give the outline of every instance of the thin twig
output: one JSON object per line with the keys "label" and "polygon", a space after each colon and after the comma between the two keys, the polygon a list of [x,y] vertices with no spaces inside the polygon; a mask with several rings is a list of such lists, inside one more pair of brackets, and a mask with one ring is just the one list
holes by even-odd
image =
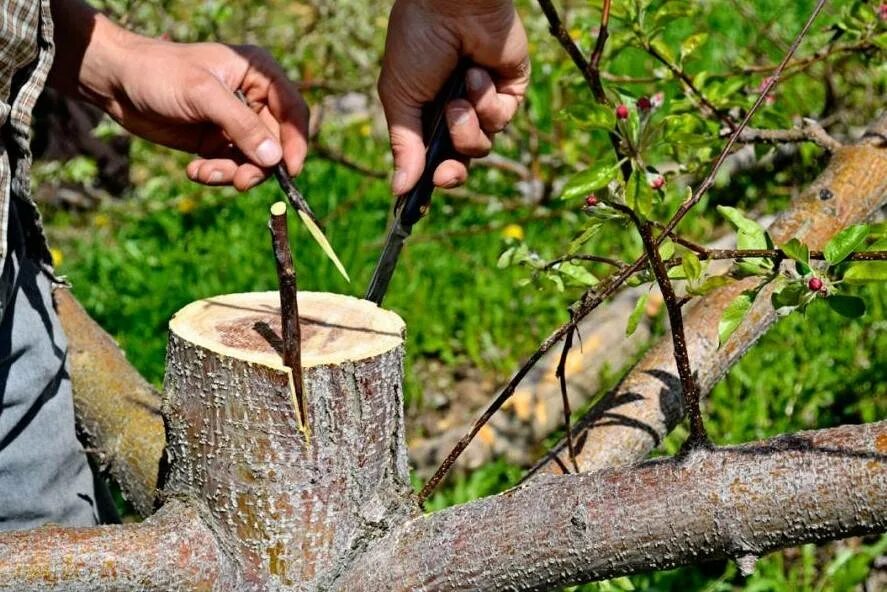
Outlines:
{"label": "thin twig", "polygon": [[802,124],[789,129],[781,129],[775,130],[769,129],[745,128],[737,139],[738,143],[765,143],[769,144],[786,143],[812,142],[831,152],[836,151],[844,145],[834,138],[815,120],[808,118],[804,118]]}
{"label": "thin twig", "polygon": [[690,425],[690,434],[681,451],[685,452],[702,447],[707,448],[712,446],[703,423],[700,405],[700,392],[692,371],[686,343],[681,305],[677,297],[653,236],[652,225],[639,219],[635,214],[633,220],[642,238],[647,256],[663,297],[669,319],[672,335],[674,356],[681,384],[682,393]]}
{"label": "thin twig", "polygon": [[297,280],[288,238],[287,211],[285,202],[276,202],[271,206],[269,224],[278,278],[281,307],[281,320],[283,347],[283,363],[292,371],[293,383],[303,427],[307,425],[307,403],[304,396],[301,357],[301,348],[300,327],[297,297]]}
{"label": "thin twig", "polygon": [[621,261],[607,257],[588,254],[575,254],[557,258],[547,263],[542,269],[549,270],[554,268],[558,265],[565,262],[576,261],[587,261],[605,264],[621,269],[627,266],[627,264]]}
{"label": "thin twig", "polygon": [[651,43],[644,41],[644,48],[647,53],[664,65],[676,77],[681,81],[691,94],[695,96],[705,109],[715,116],[731,130],[736,129],[736,124],[728,114],[713,104],[696,86],[690,77],[681,68],[674,64],[653,47]]}
{"label": "thin twig", "polygon": [[779,80],[786,66],[790,61],[815,20],[823,8],[827,0],[818,0],[815,7],[800,31],[793,41],[788,51],[772,75],[768,77],[762,88],[756,101],[738,126],[731,135],[712,168],[709,174],[692,194],[689,199],[685,200],[671,219],[665,226],[664,231],[657,240],[657,244],[661,242],[667,234],[673,231],[678,224],[686,215],[702,198],[714,183],[718,172],[726,160],[742,132]]}
{"label": "thin twig", "polygon": [[580,473],[573,441],[571,422],[571,411],[567,388],[565,367],[568,355],[572,347],[573,336],[576,330],[574,326],[566,335],[559,362],[556,371],[556,376],[559,380],[561,394],[564,419],[565,432],[568,449],[569,458],[575,472]]}
{"label": "thin twig", "polygon": [[762,73],[770,72],[782,67],[783,70],[794,72],[838,54],[863,52],[877,47],[873,41],[864,39],[856,43],[850,44],[840,44],[830,45],[827,49],[819,51],[810,56],[793,61],[786,65],[773,66],[772,64],[751,66],[743,68],[743,74]]}

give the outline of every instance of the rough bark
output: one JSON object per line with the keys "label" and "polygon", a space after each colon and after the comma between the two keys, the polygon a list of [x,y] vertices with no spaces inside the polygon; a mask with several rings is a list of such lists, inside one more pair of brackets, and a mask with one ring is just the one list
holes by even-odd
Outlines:
{"label": "rough bark", "polygon": [[[594,471],[605,467],[633,462],[649,453],[683,417],[680,386],[673,359],[671,334],[662,338],[612,391],[590,410],[574,430],[580,449],[578,460],[582,471]],[[832,236],[845,227],[868,219],[887,203],[887,119],[885,115],[870,128],[870,133],[857,144],[838,149],[824,171],[768,229],[776,244],[782,244],[794,236],[813,249],[821,249]],[[749,278],[716,291],[692,304],[685,313],[686,336],[692,367],[697,373],[702,392],[707,393],[777,319],[770,303],[770,289],[763,289],[741,326],[723,347],[718,348],[718,323],[723,311],[739,293],[756,285],[759,280]],[[548,456],[533,471],[561,473],[559,465]],[[565,462],[567,456],[562,442],[553,451]]]}
{"label": "rough bark", "polygon": [[307,423],[301,423],[290,372],[275,349],[280,339],[279,293],[271,292],[216,297],[190,304],[171,320],[164,402],[170,467],[164,492],[200,499],[208,509],[221,544],[245,579],[240,589],[318,589],[371,541],[413,512],[404,438],[402,394],[403,324],[399,317],[368,302],[340,295],[299,293],[299,302]]}
{"label": "rough bark", "polygon": [[112,338],[90,317],[67,289],[55,289],[54,296],[57,310],[69,343],[69,364],[78,427],[101,465],[120,486],[125,496],[143,518],[153,512],[159,465],[164,445],[163,421],[160,412],[160,395],[127,360]]}
{"label": "rough bark", "polygon": [[431,591],[544,590],[651,569],[664,569],[711,559],[755,556],[786,546],[882,531],[887,527],[887,422],[797,434],[738,447],[694,452],[684,460],[666,459],[589,474],[558,476],[546,475],[510,492],[409,521],[378,542],[339,580],[335,589],[349,592],[426,590]]}
{"label": "rough bark", "polygon": [[48,526],[28,531],[18,531],[0,536],[0,590],[14,592],[55,590],[69,592],[191,591],[211,591],[228,589],[228,583],[237,580],[232,567],[222,553],[213,534],[193,508],[180,502],[170,502],[154,516],[139,524],[90,528],[66,528]]}

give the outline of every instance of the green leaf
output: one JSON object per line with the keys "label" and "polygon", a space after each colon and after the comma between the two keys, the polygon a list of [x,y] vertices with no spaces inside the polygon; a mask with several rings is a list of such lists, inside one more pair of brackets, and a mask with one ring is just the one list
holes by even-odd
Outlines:
{"label": "green leaf", "polygon": [[862,242],[869,233],[870,227],[864,224],[849,226],[833,237],[826,245],[823,251],[827,262],[831,265],[839,263],[852,253]]}
{"label": "green leaf", "polygon": [[614,111],[610,107],[594,102],[582,102],[571,105],[560,112],[564,116],[575,122],[578,127],[588,129],[601,129],[610,131],[614,129],[616,125],[616,119]]}
{"label": "green leaf", "polygon": [[658,38],[651,41],[651,46],[667,61],[674,64],[675,60],[671,49],[663,39]]}
{"label": "green leaf", "polygon": [[568,255],[573,255],[586,243],[602,228],[603,224],[600,220],[593,220],[585,230],[576,238],[572,240],[569,244],[567,252]]}
{"label": "green leaf", "polygon": [[809,250],[807,246],[799,241],[797,238],[792,238],[791,240],[784,244],[781,248],[788,256],[795,260],[808,266],[809,266]]}
{"label": "green leaf", "polygon": [[733,280],[730,276],[724,275],[714,276],[708,278],[699,285],[697,286],[690,286],[687,288],[687,292],[692,295],[699,296],[705,295],[719,288],[727,285],[733,282]]}
{"label": "green leaf", "polygon": [[681,43],[680,52],[681,63],[707,41],[708,37],[707,33],[701,32],[703,33],[697,33],[688,37]]}
{"label": "green leaf", "polygon": [[787,285],[778,291],[774,291],[771,297],[771,303],[778,314],[783,315],[804,303],[804,297],[810,293],[806,286],[803,282],[794,282]]}
{"label": "green leaf", "polygon": [[626,204],[639,215],[643,218],[649,218],[652,212],[654,195],[652,189],[646,179],[646,175],[641,171],[633,170],[625,189],[626,199]]}
{"label": "green leaf", "polygon": [[887,261],[867,261],[863,262],[854,262],[848,268],[843,277],[844,281],[853,284],[858,284],[870,282],[887,281]]}
{"label": "green leaf", "polygon": [[[717,206],[718,211],[737,229],[737,248],[742,249],[767,249],[769,245],[768,237],[764,229],[755,221],[748,218],[737,209],[725,206]],[[772,268],[772,262],[761,258],[749,258],[737,264],[738,268],[744,272],[753,275],[757,275]]]}
{"label": "green leaf", "polygon": [[580,265],[569,262],[562,262],[555,268],[559,273],[570,279],[583,285],[590,286],[596,285],[600,281],[586,269]]}
{"label": "green leaf", "polygon": [[659,254],[662,260],[668,260],[674,255],[675,251],[675,247],[674,242],[670,239],[666,239],[659,245]]}
{"label": "green leaf", "polygon": [[649,297],[649,293],[644,293],[638,300],[633,310],[628,319],[626,330],[626,336],[631,336],[636,330],[643,314],[646,308],[646,304]]}
{"label": "green leaf", "polygon": [[724,344],[740,325],[752,306],[757,295],[757,291],[744,291],[735,298],[727,307],[723,313],[718,326],[719,341],[720,345]]}
{"label": "green leaf", "polygon": [[702,266],[698,257],[693,253],[688,251],[682,258],[682,266],[688,279],[695,282],[702,276]]}
{"label": "green leaf", "polygon": [[[764,234],[763,228],[755,221],[748,218],[741,212],[735,208],[719,205],[717,208],[718,212],[728,220],[736,228],[738,232],[753,235]],[[758,248],[765,248],[763,247],[755,247]]]}
{"label": "green leaf", "polygon": [[563,189],[561,199],[566,200],[577,199],[586,197],[590,193],[604,187],[618,175],[619,171],[619,165],[601,161],[593,166],[574,175],[567,181]]}
{"label": "green leaf", "polygon": [[826,300],[829,305],[834,311],[843,316],[849,318],[856,318],[860,317],[864,314],[866,309],[865,303],[860,297],[837,294],[828,297]]}

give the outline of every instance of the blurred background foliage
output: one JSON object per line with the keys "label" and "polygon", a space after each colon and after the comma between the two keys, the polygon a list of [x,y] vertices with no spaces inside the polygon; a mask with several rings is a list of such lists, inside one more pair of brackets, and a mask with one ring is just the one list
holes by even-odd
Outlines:
{"label": "blurred background foliage", "polygon": [[[417,227],[398,268],[385,305],[403,315],[409,327],[407,400],[413,414],[426,410],[421,389],[429,360],[439,372],[455,373],[470,365],[501,382],[567,314],[567,307],[585,288],[582,281],[533,281],[525,267],[496,265],[505,248],[519,244],[545,260],[564,254],[589,223],[581,204],[557,199],[568,175],[612,155],[605,133],[581,122],[581,107],[592,100],[582,80],[553,38],[536,3],[518,1],[530,35],[534,69],[532,86],[519,117],[496,143],[497,160],[478,164],[466,189],[437,193],[430,216]],[[298,182],[354,280],[346,285],[303,230],[294,231],[293,244],[301,288],[362,295],[378,256],[392,204],[386,178],[390,167],[387,138],[374,90],[389,5],[359,0],[245,0],[233,3],[215,0],[95,1],[128,28],[173,40],[251,43],[266,47],[299,84],[312,108],[313,152]],[[190,301],[222,293],[276,289],[276,278],[266,230],[267,209],[279,194],[269,182],[245,194],[191,184],[183,174],[187,157],[134,139],[129,149],[131,189],[116,195],[99,194],[94,207],[73,207],[48,199],[44,209],[59,270],[69,278],[76,296],[121,345],[135,365],[155,384],[162,384],[167,320]],[[664,93],[660,116],[680,125],[650,155],[650,162],[669,179],[656,215],[667,217],[719,150],[722,124],[704,116],[673,75],[642,48],[648,42],[675,61],[717,107],[741,115],[809,13],[814,1],[783,2],[720,0],[694,2],[617,0],[603,69],[607,90],[635,97]],[[781,321],[725,378],[706,403],[708,425],[718,443],[740,442],[796,430],[883,419],[887,416],[887,297],[879,285],[859,289],[869,305],[865,317],[849,322],[820,305]],[[803,117],[819,118],[837,137],[853,139],[883,109],[887,79],[885,23],[880,2],[830,2],[799,50],[798,59],[753,125],[785,129]],[[576,590],[855,590],[885,581],[885,538],[795,548],[763,558],[753,576],[743,579],[731,563],[723,562],[587,585]],[[822,168],[827,159],[819,147],[803,144],[789,147],[755,146],[744,163],[725,175],[681,228],[687,236],[703,243],[729,231],[714,205],[733,205],[755,217],[780,211]],[[521,469],[496,460],[469,475],[458,475],[428,505],[432,509],[500,491],[518,480]],[[43,162],[35,168],[36,183],[44,188],[75,181],[89,191],[97,166],[85,156],[62,162]],[[586,52],[592,48],[600,15],[593,2],[560,2],[571,35]],[[642,251],[635,232],[614,227],[583,244],[584,251],[629,260]],[[109,138],[122,132],[105,121],[94,133]],[[674,451],[685,434],[679,429],[665,444],[664,451]],[[641,27],[626,17],[634,10],[643,14]],[[599,276],[606,270],[590,265],[586,270]]]}

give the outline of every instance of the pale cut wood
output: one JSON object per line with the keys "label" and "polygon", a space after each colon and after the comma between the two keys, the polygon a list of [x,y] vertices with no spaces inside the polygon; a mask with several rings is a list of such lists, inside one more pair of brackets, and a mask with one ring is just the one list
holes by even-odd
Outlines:
{"label": "pale cut wood", "polygon": [[404,324],[399,317],[368,302],[333,294],[299,293],[307,426],[302,424],[293,395],[291,373],[281,360],[279,292],[222,295],[185,306],[171,321],[164,399],[170,468],[164,494],[196,498],[205,503],[221,544],[243,575],[243,589],[319,589],[370,542],[417,509],[409,498],[410,486],[404,442],[402,373]]}

